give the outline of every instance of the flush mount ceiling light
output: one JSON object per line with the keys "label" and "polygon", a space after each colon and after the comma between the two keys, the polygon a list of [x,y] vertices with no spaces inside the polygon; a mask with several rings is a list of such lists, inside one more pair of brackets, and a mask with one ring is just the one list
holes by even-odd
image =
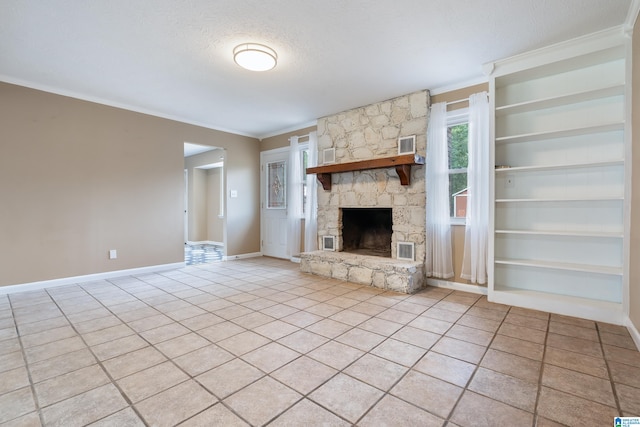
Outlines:
{"label": "flush mount ceiling light", "polygon": [[277,60],[277,55],[274,50],[264,45],[253,43],[244,43],[237,46],[233,49],[234,60],[239,66],[252,71],[267,71],[272,69],[276,66]]}

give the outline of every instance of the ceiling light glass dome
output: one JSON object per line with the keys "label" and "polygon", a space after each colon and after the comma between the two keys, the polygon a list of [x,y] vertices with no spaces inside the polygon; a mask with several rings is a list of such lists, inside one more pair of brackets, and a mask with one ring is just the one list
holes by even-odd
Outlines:
{"label": "ceiling light glass dome", "polygon": [[255,43],[244,43],[237,46],[233,49],[234,61],[240,66],[248,70],[255,71],[267,71],[273,69],[277,63],[277,55],[275,51],[267,46]]}

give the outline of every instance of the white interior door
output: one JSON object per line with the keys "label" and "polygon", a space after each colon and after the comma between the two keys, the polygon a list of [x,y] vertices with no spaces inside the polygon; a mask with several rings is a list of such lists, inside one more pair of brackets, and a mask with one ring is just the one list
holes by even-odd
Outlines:
{"label": "white interior door", "polygon": [[272,257],[288,259],[287,242],[287,171],[288,149],[277,149],[261,153],[261,229],[262,251],[263,255]]}

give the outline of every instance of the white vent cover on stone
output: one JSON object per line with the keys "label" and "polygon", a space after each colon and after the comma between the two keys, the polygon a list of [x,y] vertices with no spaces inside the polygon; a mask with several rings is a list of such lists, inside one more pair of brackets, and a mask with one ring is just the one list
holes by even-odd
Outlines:
{"label": "white vent cover on stone", "polygon": [[323,248],[323,250],[328,251],[334,251],[336,250],[335,245],[335,236],[322,236]]}
{"label": "white vent cover on stone", "polygon": [[416,135],[409,136],[403,137],[398,138],[398,155],[407,154],[413,154],[416,152],[415,143]]}
{"label": "white vent cover on stone", "polygon": [[397,242],[397,259],[412,261],[415,261],[414,254],[414,242]]}
{"label": "white vent cover on stone", "polygon": [[335,148],[329,148],[323,150],[323,164],[328,164],[335,163]]}

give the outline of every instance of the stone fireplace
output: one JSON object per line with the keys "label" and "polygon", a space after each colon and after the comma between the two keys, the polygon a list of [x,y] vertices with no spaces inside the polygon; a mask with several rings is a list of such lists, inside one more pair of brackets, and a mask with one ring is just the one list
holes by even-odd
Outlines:
{"label": "stone fireplace", "polygon": [[[376,168],[346,172],[332,173],[330,190],[325,190],[318,185],[318,246],[322,249],[323,236],[334,236],[336,240],[335,251],[318,251],[301,254],[301,271],[407,293],[413,293],[425,285],[423,262],[425,258],[425,171],[423,165],[413,165],[410,169],[410,183],[403,186],[394,167]],[[329,148],[335,149],[335,164],[382,159],[398,155],[398,138],[415,135],[416,153],[424,157],[426,150],[426,129],[428,116],[429,96],[428,91],[422,91],[318,119],[318,148],[320,153]],[[391,219],[390,230],[384,235],[386,251],[374,252],[367,248],[351,249],[355,241],[363,242],[378,239],[382,227],[376,226],[364,236],[356,237],[352,236],[353,228],[365,226],[365,220],[358,220],[356,225],[344,225],[346,211],[348,222],[351,210],[382,209]],[[414,261],[397,259],[397,245],[404,242],[414,246]]]}

